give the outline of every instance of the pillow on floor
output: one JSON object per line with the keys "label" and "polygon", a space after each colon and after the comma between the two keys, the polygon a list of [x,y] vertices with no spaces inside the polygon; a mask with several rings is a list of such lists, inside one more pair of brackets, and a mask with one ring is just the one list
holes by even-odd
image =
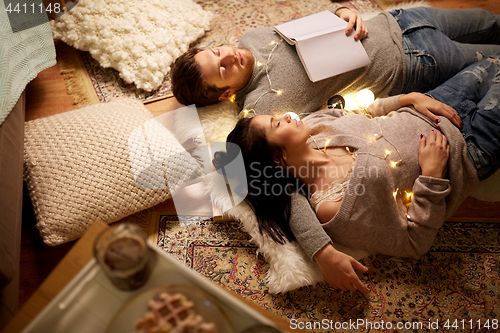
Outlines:
{"label": "pillow on floor", "polygon": [[[189,45],[209,30],[213,14],[204,10],[192,0],[129,0],[125,1],[109,0],[80,0],[71,10],[54,20],[50,21],[54,39],[59,39],[78,50],[89,51],[92,57],[98,61],[103,68],[111,67],[118,71],[121,78],[128,83],[134,83],[138,88],[151,91],[157,88],[162,84],[164,77],[170,69],[170,64],[178,57],[187,50]],[[67,2],[67,6],[72,3]]]}
{"label": "pillow on floor", "polygon": [[112,102],[95,104],[79,109],[48,117],[27,122],[25,128],[24,176],[32,201],[37,221],[37,226],[45,243],[49,245],[57,245],[80,237],[95,220],[111,223],[124,217],[155,205],[170,198],[173,190],[183,182],[199,176],[201,171],[196,162],[165,127],[158,124],[151,114],[141,102],[133,99],[120,99]]}

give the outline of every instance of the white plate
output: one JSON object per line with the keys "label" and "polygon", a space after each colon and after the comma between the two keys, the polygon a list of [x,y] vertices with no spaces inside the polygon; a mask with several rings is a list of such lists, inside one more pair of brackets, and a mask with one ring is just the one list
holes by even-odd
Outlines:
{"label": "white plate", "polygon": [[235,333],[227,316],[217,302],[209,295],[195,287],[186,285],[168,285],[151,288],[145,291],[128,301],[115,315],[106,329],[106,333],[126,333],[135,331],[135,323],[142,318],[148,311],[148,303],[151,299],[156,298],[161,292],[176,293],[181,293],[194,303],[194,308],[195,312],[203,317],[205,322],[213,322],[216,326],[219,333]]}

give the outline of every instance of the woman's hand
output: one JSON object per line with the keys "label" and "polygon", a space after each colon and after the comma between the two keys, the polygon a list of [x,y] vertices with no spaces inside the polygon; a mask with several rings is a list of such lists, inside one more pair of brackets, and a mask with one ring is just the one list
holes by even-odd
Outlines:
{"label": "woman's hand", "polygon": [[366,37],[368,33],[368,30],[361,16],[357,14],[351,10],[347,8],[340,8],[334,13],[339,17],[348,23],[347,27],[345,31],[346,35],[349,35],[355,26],[355,31],[354,40],[360,40]]}
{"label": "woman's hand", "polygon": [[450,148],[446,136],[442,134],[439,130],[431,130],[428,139],[426,139],[425,135],[421,135],[419,150],[419,164],[421,168],[423,176],[428,176],[436,178],[442,178],[443,172],[446,166],[449,156]]}
{"label": "woman's hand", "polygon": [[343,291],[354,291],[358,290],[365,293],[371,291],[361,281],[355,271],[366,272],[367,268],[353,258],[335,249],[331,244],[328,244],[315,254],[314,259],[318,264],[322,273],[325,278],[326,282],[334,288]]}
{"label": "woman's hand", "polygon": [[462,121],[455,109],[428,96],[420,93],[410,93],[405,95],[401,95],[399,99],[401,105],[406,106],[413,105],[417,111],[428,117],[437,123],[441,120],[435,115],[441,115],[445,117],[458,127],[462,129]]}

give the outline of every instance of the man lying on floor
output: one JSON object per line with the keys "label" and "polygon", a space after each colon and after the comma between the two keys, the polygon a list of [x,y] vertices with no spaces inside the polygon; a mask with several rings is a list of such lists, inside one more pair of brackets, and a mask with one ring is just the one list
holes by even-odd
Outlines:
{"label": "man lying on floor", "polygon": [[[313,83],[309,79],[294,46],[282,41],[272,27],[257,29],[245,33],[241,38],[238,48],[228,47],[218,47],[204,50],[192,48],[176,60],[170,71],[173,93],[179,102],[186,105],[195,104],[199,106],[208,105],[227,99],[234,94],[241,109],[253,110],[254,114],[271,114],[275,111],[293,111],[297,113],[308,113],[319,109],[331,97],[336,94],[343,95],[366,88],[370,89],[377,98],[409,92],[426,92],[436,87],[469,65],[486,56],[500,51],[500,16],[481,9],[471,9],[463,10],[421,7],[404,10],[400,9],[382,13],[364,22],[360,16],[345,7],[338,6],[330,10],[349,23],[346,30],[348,35],[355,25],[354,38],[360,39],[371,61],[370,65]],[[281,91],[279,95],[270,88]]]}

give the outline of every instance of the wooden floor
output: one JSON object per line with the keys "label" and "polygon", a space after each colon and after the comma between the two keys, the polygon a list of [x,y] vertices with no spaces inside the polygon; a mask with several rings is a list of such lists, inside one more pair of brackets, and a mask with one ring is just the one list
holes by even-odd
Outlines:
{"label": "wooden floor", "polygon": [[[50,247],[43,244],[38,232],[34,227],[35,221],[29,197],[25,189],[23,212],[23,223],[21,257],[21,270],[19,307],[21,307],[65,254],[73,246],[73,242],[54,247]],[[73,103],[73,98],[67,94],[63,78],[60,74],[58,66],[56,65],[39,74],[27,87],[26,120],[30,120],[63,112],[77,108]],[[470,8],[477,7],[492,10],[495,14],[500,14],[500,0],[479,0],[475,1],[459,0],[429,0],[432,6],[447,8]],[[155,115],[177,108],[178,104],[173,98],[152,103],[147,105],[148,109]],[[474,209],[484,210],[484,206],[474,202],[463,208],[463,210],[474,213]],[[378,0],[382,8],[402,1]]]}

